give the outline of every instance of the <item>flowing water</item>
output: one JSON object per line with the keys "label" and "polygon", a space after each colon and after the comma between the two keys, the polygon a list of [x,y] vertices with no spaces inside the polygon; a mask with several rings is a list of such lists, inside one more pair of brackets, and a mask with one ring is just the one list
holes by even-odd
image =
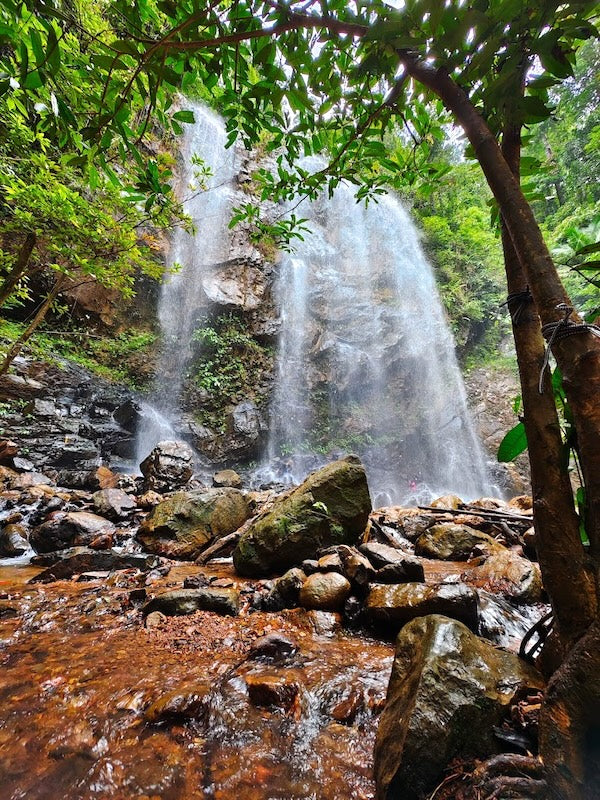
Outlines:
{"label": "flowing water", "polygon": [[341,185],[330,200],[324,197],[311,204],[305,200],[296,213],[308,219],[312,231],[280,265],[279,300],[282,318],[268,452],[259,475],[292,483],[301,481],[309,470],[340,452],[355,451],[363,458],[376,504],[398,503],[423,493],[454,492],[468,499],[490,492],[483,454],[471,424],[453,340],[436,289],[434,277],[409,214],[391,193],[366,207],[355,202],[351,186]]}
{"label": "flowing water", "polygon": [[[294,609],[279,615],[243,612],[240,617],[223,617],[207,612],[171,619],[158,630],[146,630],[128,598],[137,578],[126,573],[104,582],[25,585],[21,581],[39,570],[24,567],[0,571],[0,694],[5,712],[0,730],[0,796],[5,800],[119,800],[127,798],[162,800],[304,800],[373,799],[374,790],[371,770],[377,718],[384,702],[393,651],[392,645],[342,632],[332,614]],[[253,641],[268,632],[283,634],[296,643],[299,651],[279,664],[247,658]],[[260,699],[260,687],[281,692],[282,702],[266,703]],[[221,579],[238,580],[229,567],[214,568]],[[174,569],[168,579],[179,577]]]}
{"label": "flowing water", "polygon": [[[173,235],[168,260],[169,268],[179,265],[162,285],[158,314],[163,343],[152,400],[152,409],[145,414],[138,434],[137,463],[149,453],[159,440],[181,438],[176,429],[181,413],[181,393],[188,363],[192,353],[193,334],[207,306],[202,279],[211,267],[226,260],[230,246],[229,223],[231,204],[231,182],[234,176],[234,150],[225,148],[227,135],[222,119],[204,106],[187,101],[186,105],[193,109],[196,122],[192,125],[187,125],[182,139],[179,196],[184,198],[184,210],[191,217],[196,229],[195,235],[178,228]],[[210,169],[210,177],[198,181],[196,155]]]}

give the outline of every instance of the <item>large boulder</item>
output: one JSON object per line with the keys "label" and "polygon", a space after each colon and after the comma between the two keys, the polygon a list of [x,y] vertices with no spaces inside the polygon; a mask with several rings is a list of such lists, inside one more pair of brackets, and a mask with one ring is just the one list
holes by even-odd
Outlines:
{"label": "large boulder", "polygon": [[416,619],[404,627],[397,639],[395,657],[387,693],[386,704],[380,720],[375,751],[375,772],[378,800],[415,800],[428,796],[441,779],[444,770],[452,759],[486,758],[499,750],[492,726],[501,724],[516,693],[529,687],[542,688],[544,683],[537,671],[513,654],[499,650],[473,634],[461,622],[434,615]]}
{"label": "large boulder", "polygon": [[189,492],[179,492],[157,505],[141,525],[137,535],[138,539],[148,551],[172,558],[193,560],[198,557],[211,542],[236,530],[251,516],[249,506],[243,494],[239,490],[228,488],[213,488]]}
{"label": "large boulder", "polygon": [[460,561],[466,560],[472,555],[490,555],[505,549],[492,537],[465,525],[447,523],[432,526],[417,539],[415,549],[417,555],[429,558]]}
{"label": "large boulder", "polygon": [[421,583],[405,583],[397,585],[373,584],[367,596],[363,613],[366,621],[378,628],[391,632],[397,632],[403,626],[415,618],[432,614],[441,614],[461,621],[473,630],[477,630],[478,622],[478,601],[477,594],[473,589],[462,584],[443,584],[438,586]]}
{"label": "large boulder", "polygon": [[364,468],[356,456],[349,457],[328,465],[312,474],[295,490],[275,503],[271,510],[259,517],[242,536],[233,554],[234,564],[239,574],[247,576],[262,576],[298,565],[305,559],[314,558],[319,549],[334,544],[355,544],[365,528],[372,507]]}
{"label": "large boulder", "polygon": [[140,468],[145,480],[145,488],[161,492],[167,492],[185,486],[193,476],[193,469],[194,455],[192,450],[186,442],[178,441],[164,441],[157,444],[150,454],[140,463]]}

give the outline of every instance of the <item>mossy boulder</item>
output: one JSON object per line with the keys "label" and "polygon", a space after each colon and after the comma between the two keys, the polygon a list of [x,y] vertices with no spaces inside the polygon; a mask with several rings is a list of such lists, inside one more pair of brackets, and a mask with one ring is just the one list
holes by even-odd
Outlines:
{"label": "mossy boulder", "polygon": [[198,557],[208,545],[215,540],[236,530],[251,516],[249,506],[242,492],[231,488],[217,488],[188,492],[179,492],[158,504],[141,525],[137,537],[148,551],[175,559],[192,560]]}
{"label": "mossy boulder", "polygon": [[271,510],[259,517],[242,536],[233,554],[234,565],[240,575],[258,577],[284,571],[314,557],[321,548],[337,544],[355,544],[364,530],[372,507],[364,468],[356,456],[348,456],[313,473],[296,489],[275,503]]}

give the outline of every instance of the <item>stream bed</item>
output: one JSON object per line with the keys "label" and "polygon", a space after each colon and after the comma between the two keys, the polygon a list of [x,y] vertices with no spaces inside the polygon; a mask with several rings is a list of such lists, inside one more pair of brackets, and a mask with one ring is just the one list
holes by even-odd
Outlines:
{"label": "stream bed", "polygon": [[[0,696],[5,710],[0,729],[0,783],[4,800],[104,799],[137,798],[168,800],[201,798],[259,800],[333,800],[340,797],[368,800],[374,796],[372,761],[378,714],[383,706],[393,656],[393,645],[342,630],[335,614],[295,609],[278,613],[250,612],[247,603],[239,617],[223,617],[203,610],[186,617],[171,617],[154,628],[145,628],[137,601],[143,587],[136,570],[80,582],[62,581],[44,585],[27,583],[40,569],[22,565],[14,567],[0,566]],[[254,642],[268,634],[280,634],[293,643],[295,651],[278,659],[248,656]],[[239,580],[228,564],[201,570],[223,585],[233,584],[249,598],[253,582]],[[152,586],[151,592],[179,584],[198,569],[188,565],[176,567]]]}

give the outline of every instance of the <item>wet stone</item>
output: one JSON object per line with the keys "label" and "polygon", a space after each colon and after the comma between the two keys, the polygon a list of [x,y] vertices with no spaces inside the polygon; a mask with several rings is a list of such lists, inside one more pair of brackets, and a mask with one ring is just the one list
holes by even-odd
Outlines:
{"label": "wet stone", "polygon": [[418,538],[416,542],[415,553],[420,556],[445,560],[465,561],[475,553],[479,554],[490,555],[504,549],[502,545],[490,536],[467,526],[450,523],[434,525]]}
{"label": "wet stone", "polygon": [[272,633],[259,638],[254,641],[247,656],[248,660],[261,660],[279,662],[284,661],[298,651],[298,645],[290,639],[278,633]]}
{"label": "wet stone", "polygon": [[208,713],[211,687],[208,682],[181,686],[163,695],[151,704],[144,713],[144,718],[147,723],[168,722],[178,722],[192,719],[197,721],[205,719]]}
{"label": "wet stone", "polygon": [[365,621],[389,632],[398,631],[401,627],[415,618],[431,614],[441,614],[460,621],[476,632],[478,625],[478,601],[476,592],[465,584],[432,586],[421,583],[407,583],[398,585],[372,585],[365,602],[364,615]]}
{"label": "wet stone", "polygon": [[233,589],[199,588],[197,589],[184,589],[165,592],[156,596],[143,607],[142,612],[148,614],[154,611],[160,611],[169,616],[184,615],[191,614],[198,610],[212,611],[223,615],[236,616],[239,610],[239,593]]}
{"label": "wet stone", "polygon": [[142,571],[148,571],[155,566],[157,559],[151,557],[133,554],[123,554],[111,552],[101,552],[87,551],[61,559],[33,578],[29,583],[49,583],[59,580],[65,580],[84,573],[110,572],[119,570],[138,569]]}
{"label": "wet stone", "polygon": [[301,589],[299,599],[301,604],[304,608],[317,610],[336,611],[341,610],[351,591],[350,582],[343,576],[335,572],[328,573],[316,573],[308,577]]}
{"label": "wet stone", "polygon": [[274,708],[289,710],[295,702],[299,692],[299,686],[297,682],[285,674],[275,673],[263,673],[259,674],[247,674],[245,678],[249,699],[252,704],[259,707]]}
{"label": "wet stone", "polygon": [[390,565],[397,565],[397,576],[403,574],[406,581],[424,581],[424,570],[420,561],[416,558],[408,555],[402,551],[387,545],[376,543],[366,543],[359,546],[360,552],[365,555],[375,568],[380,569]]}
{"label": "wet stone", "polygon": [[97,491],[93,496],[94,507],[98,514],[112,520],[119,520],[127,517],[136,506],[135,500],[129,495],[122,490],[117,488],[108,488]]}
{"label": "wet stone", "polygon": [[242,484],[242,479],[236,471],[231,469],[225,469],[214,474],[212,480],[213,486],[220,487],[241,488]]}
{"label": "wet stone", "polygon": [[167,616],[159,611],[154,611],[149,613],[146,617],[145,622],[145,627],[148,629],[153,629],[158,628],[165,624],[167,620]]}

